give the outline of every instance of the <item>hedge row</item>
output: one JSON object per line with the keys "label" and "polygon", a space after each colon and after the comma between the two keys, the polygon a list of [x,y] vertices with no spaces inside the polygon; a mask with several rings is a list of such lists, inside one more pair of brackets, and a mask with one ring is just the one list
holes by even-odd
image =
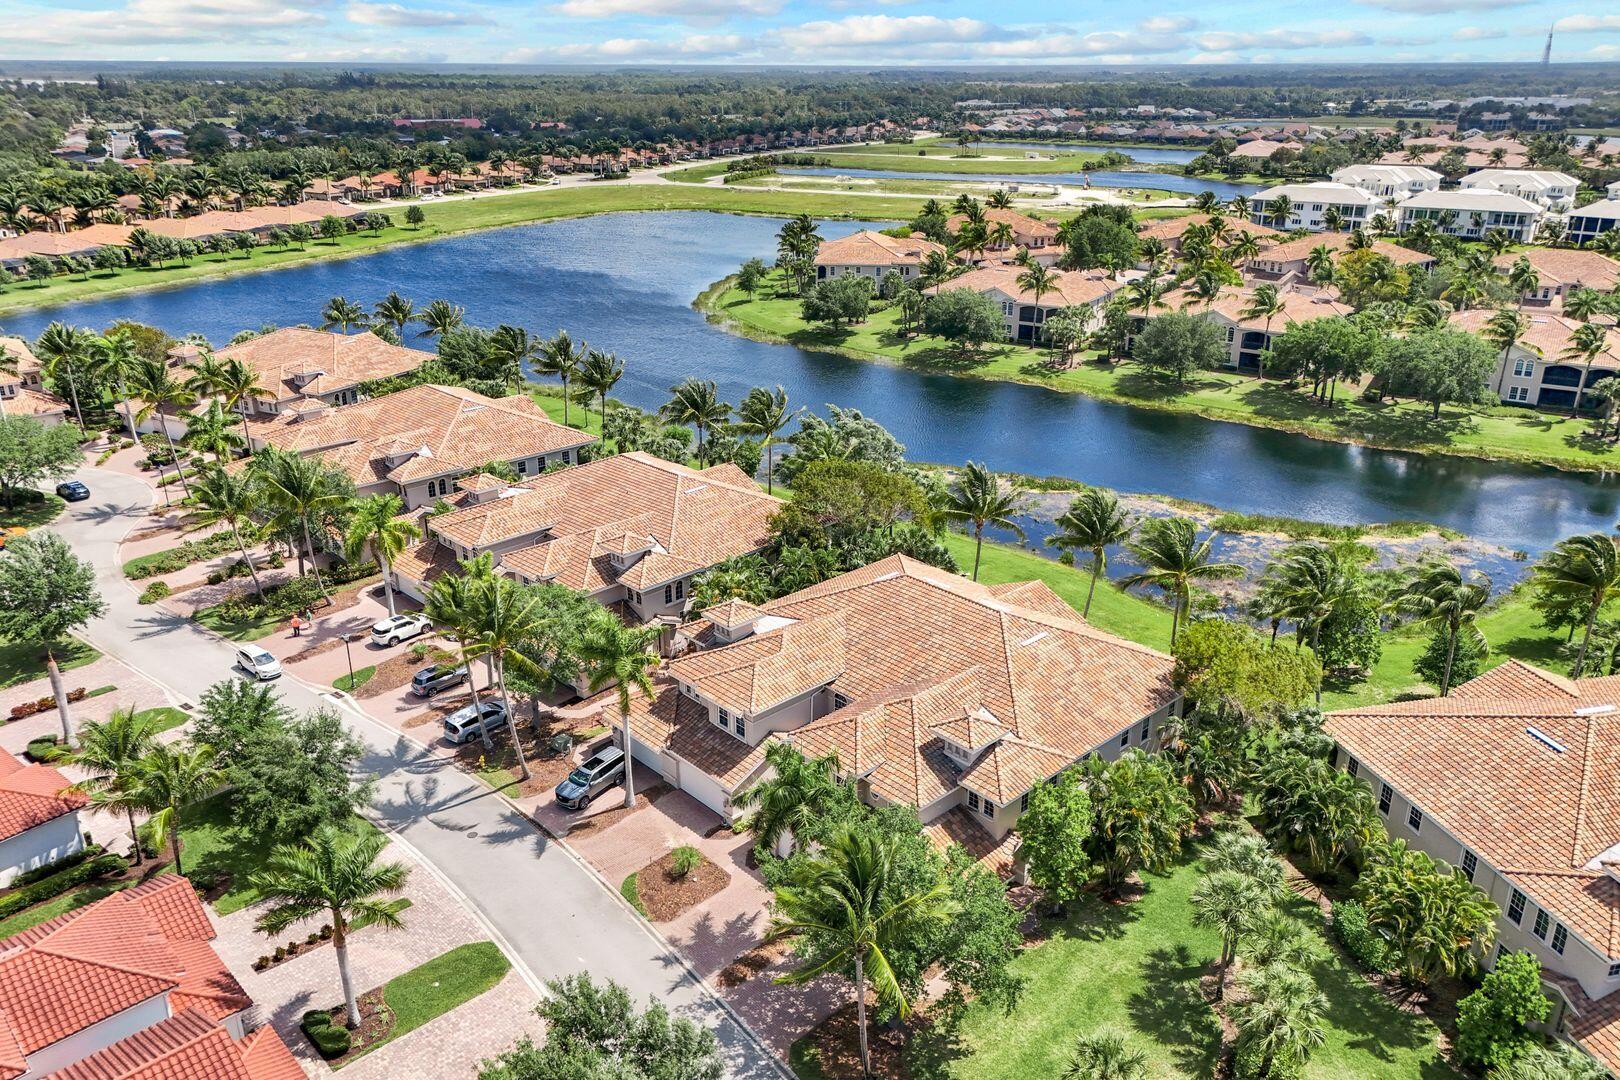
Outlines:
{"label": "hedge row", "polygon": [[122,856],[106,854],[35,882],[0,899],[0,919],[8,918],[46,900],[51,899],[87,882],[122,871],[127,865]]}
{"label": "hedge row", "polygon": [[324,1059],[330,1060],[343,1056],[351,1047],[351,1036],[347,1029],[333,1023],[331,1014],[324,1010],[312,1010],[305,1013],[301,1022],[301,1028]]}
{"label": "hedge row", "polygon": [[11,882],[12,887],[19,888],[47,878],[103,854],[105,850],[102,845],[92,843],[85,846],[75,853],[53,862],[19,874]]}
{"label": "hedge row", "polygon": [[[235,540],[230,530],[226,529],[199,540],[186,541],[174,547],[133,559],[124,565],[125,576],[131,580],[139,580],[180,570],[196,562],[215,557],[235,549]],[[250,536],[244,536],[244,540],[250,540]]]}
{"label": "hedge row", "polygon": [[[25,702],[13,707],[9,713],[9,718],[14,721],[49,711],[57,707],[54,696],[47,696],[31,702]],[[88,690],[82,686],[67,693],[67,699],[69,703],[75,703],[84,699],[88,695]]]}

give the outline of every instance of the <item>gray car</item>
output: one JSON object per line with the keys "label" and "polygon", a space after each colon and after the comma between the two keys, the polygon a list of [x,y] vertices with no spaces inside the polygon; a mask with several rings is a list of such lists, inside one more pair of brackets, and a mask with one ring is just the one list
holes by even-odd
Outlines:
{"label": "gray car", "polygon": [[505,708],[501,702],[486,700],[476,706],[469,705],[447,716],[443,721],[444,738],[451,744],[459,745],[480,737],[486,732],[493,734],[506,722]]}
{"label": "gray car", "polygon": [[623,784],[625,776],[624,754],[620,748],[610,745],[603,748],[579,766],[555,788],[557,802],[566,809],[577,810],[587,807],[596,796],[609,788]]}
{"label": "gray car", "polygon": [[441,691],[464,684],[469,679],[468,667],[445,664],[439,664],[426,667],[416,672],[411,681],[411,692],[417,696],[428,698]]}

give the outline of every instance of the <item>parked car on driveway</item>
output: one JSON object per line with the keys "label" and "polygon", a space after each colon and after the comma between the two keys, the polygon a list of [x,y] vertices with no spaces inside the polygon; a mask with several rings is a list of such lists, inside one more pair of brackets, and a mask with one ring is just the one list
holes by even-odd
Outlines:
{"label": "parked car on driveway", "polygon": [[281,665],[275,657],[260,646],[252,644],[239,645],[236,655],[235,666],[257,680],[269,680],[279,677],[282,673]]}
{"label": "parked car on driveway", "polygon": [[86,500],[90,498],[91,493],[88,487],[80,481],[73,480],[60,483],[55,490],[56,494],[66,501],[73,502]]}
{"label": "parked car on driveway", "polygon": [[431,630],[432,622],[425,615],[413,613],[393,615],[374,624],[370,635],[372,643],[381,646],[392,646],[404,640],[418,636]]}
{"label": "parked car on driveway", "polygon": [[463,684],[469,679],[468,667],[445,664],[439,664],[426,667],[416,672],[411,681],[411,692],[417,696],[428,698],[441,691]]}
{"label": "parked car on driveway", "polygon": [[603,791],[623,784],[625,777],[625,761],[622,749],[608,744],[569,774],[555,789],[557,803],[568,810],[583,810]]}
{"label": "parked car on driveway", "polygon": [[505,706],[499,701],[485,700],[476,706],[469,705],[447,716],[443,722],[444,738],[453,745],[460,745],[480,736],[487,731],[492,733],[506,722]]}

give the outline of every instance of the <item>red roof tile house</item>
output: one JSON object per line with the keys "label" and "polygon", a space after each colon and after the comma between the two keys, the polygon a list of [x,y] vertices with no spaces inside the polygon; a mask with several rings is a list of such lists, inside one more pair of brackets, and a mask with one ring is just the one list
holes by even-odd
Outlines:
{"label": "red roof tile house", "polygon": [[927,290],[932,294],[966,288],[990,298],[1001,309],[1007,339],[1027,343],[1045,341],[1044,321],[1056,312],[1072,307],[1101,308],[1126,282],[1100,270],[1078,271],[1052,271],[1053,283],[1037,297],[1033,291],[1018,283],[1025,271],[1022,267],[1007,265],[984,265]]}
{"label": "red roof tile house", "polygon": [[[62,422],[67,416],[68,402],[43,388],[43,366],[32,352],[27,342],[21,338],[0,336],[0,416],[25,416],[33,418],[48,426]],[[16,365],[16,372],[6,371],[8,364]]]}
{"label": "red roof tile house", "polygon": [[1391,835],[1458,868],[1500,907],[1498,946],[1485,960],[1488,967],[1504,950],[1534,953],[1558,1004],[1552,1021],[1612,1071],[1620,1071],[1620,881],[1620,676],[1573,680],[1512,660],[1454,689],[1450,696],[1366,707],[1330,714],[1325,729],[1338,742],[1337,764],[1370,784]]}
{"label": "red roof tile house", "polygon": [[249,399],[241,408],[251,416],[273,415],[297,401],[314,398],[330,405],[352,404],[360,399],[360,384],[409,374],[433,357],[432,353],[395,346],[370,333],[347,335],[289,326],[216,351],[216,356],[223,361],[240,360],[258,375],[260,384],[272,392],[270,397]]}
{"label": "red roof tile house", "polygon": [[29,1080],[46,1076],[88,1080],[133,1077],[191,1080],[293,1080],[303,1073],[286,1048],[269,1029],[246,1034],[243,1015],[253,1002],[212,949],[213,930],[189,880],[165,874],[0,941],[0,1080]]}
{"label": "red roof tile house", "polygon": [[[664,666],[653,699],[635,698],[631,720],[635,756],[727,820],[731,795],[761,775],[767,745],[785,739],[812,756],[834,754],[868,803],[915,805],[925,824],[941,824],[958,840],[963,817],[974,823],[967,831],[993,849],[1012,829],[1033,786],[1093,752],[1111,758],[1129,747],[1151,744],[1157,726],[1180,706],[1169,656],[1095,629],[1040,581],[986,586],[898,554],[757,607],[733,600],[705,611],[701,620],[682,628],[675,645],[691,647]],[[604,723],[619,724],[615,702],[604,699]]]}
{"label": "red roof tile house", "polygon": [[907,280],[915,279],[923,257],[930,253],[946,253],[941,245],[920,236],[897,238],[872,230],[862,230],[846,237],[822,241],[814,258],[817,280],[848,275],[864,276],[877,283],[891,270]]}
{"label": "red roof tile house", "polygon": [[1283,309],[1270,319],[1245,315],[1254,299],[1253,286],[1224,286],[1210,304],[1196,298],[1186,289],[1175,290],[1162,296],[1163,304],[1214,323],[1223,331],[1228,351],[1228,366],[1243,373],[1254,374],[1260,372],[1262,355],[1271,348],[1272,341],[1293,326],[1313,319],[1349,316],[1353,309],[1337,300],[1333,292],[1286,284],[1277,290]]}
{"label": "red roof tile house", "polygon": [[45,866],[79,852],[83,847],[83,836],[77,813],[89,802],[84,794],[69,790],[71,781],[58,770],[44,764],[26,764],[8,752],[0,749],[0,886],[8,885],[18,874]]}
{"label": "red roof tile house", "polygon": [[466,486],[464,508],[427,519],[428,540],[406,551],[392,564],[397,587],[420,599],[431,579],[465,559],[493,552],[498,570],[527,583],[559,583],[584,592],[608,606],[621,606],[626,615],[643,622],[661,618],[677,621],[687,609],[691,579],[722,561],[761,550],[769,540],[769,522],[781,505],[730,462],[699,470],[633,451],[557,471],[512,486],[479,476]]}

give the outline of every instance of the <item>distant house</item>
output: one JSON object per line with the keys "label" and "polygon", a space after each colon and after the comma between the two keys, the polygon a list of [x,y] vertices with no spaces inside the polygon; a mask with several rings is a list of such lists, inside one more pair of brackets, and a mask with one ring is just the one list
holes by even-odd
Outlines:
{"label": "distant house", "polygon": [[1018,284],[1018,278],[1026,272],[1021,267],[997,265],[980,267],[928,290],[933,293],[965,288],[989,297],[996,302],[1002,313],[1008,339],[1026,343],[1043,342],[1045,320],[1056,312],[1071,307],[1099,308],[1124,285],[1123,281],[1113,279],[1104,271],[1072,271],[1054,272],[1054,285],[1038,297],[1030,290]]}
{"label": "distant house", "polygon": [[4,750],[0,750],[0,887],[6,886],[19,874],[45,866],[79,852],[84,844],[78,813],[90,801],[84,794],[70,790],[71,781],[58,770],[47,765],[25,763]]}
{"label": "distant house", "polygon": [[[1011,229],[1012,238],[1010,243],[987,242],[982,249],[961,253],[971,262],[977,263],[997,260],[1020,248],[1026,250],[1035,261],[1048,265],[1055,263],[1062,253],[1058,240],[1059,230],[1057,224],[1028,216],[1015,210],[991,207],[983,210],[987,232],[993,233],[998,225],[1005,224]],[[968,220],[965,215],[954,215],[947,220],[947,227],[952,234],[958,233]]]}
{"label": "distant house", "polygon": [[[1341,232],[1325,232],[1292,240],[1265,249],[1242,265],[1242,274],[1246,282],[1253,284],[1265,282],[1282,285],[1308,283],[1310,278],[1307,260],[1318,247],[1327,247],[1333,254],[1335,262],[1351,250],[1352,234]],[[1367,248],[1401,267],[1425,270],[1437,265],[1438,257],[1382,240],[1372,240]]]}
{"label": "distant house", "polygon": [[1527,261],[1537,272],[1538,283],[1536,288],[1525,293],[1522,298],[1525,303],[1561,308],[1564,297],[1570,292],[1587,287],[1607,294],[1620,284],[1620,263],[1596,251],[1553,248],[1532,247],[1520,252],[1507,252],[1495,258],[1492,264],[1505,275],[1520,259]]}
{"label": "distant house", "polygon": [[[1282,184],[1262,191],[1249,198],[1250,221],[1281,230],[1304,229],[1315,232],[1328,228],[1324,216],[1330,209],[1337,210],[1344,230],[1367,226],[1384,205],[1384,200],[1360,188],[1341,183],[1324,182]],[[1272,212],[1272,206],[1280,200],[1287,200],[1288,212],[1282,218]]]}
{"label": "distant house", "polygon": [[1255,162],[1268,161],[1280,151],[1287,150],[1296,152],[1303,148],[1299,144],[1291,141],[1278,142],[1262,138],[1258,138],[1238,144],[1230,153],[1229,157]]}
{"label": "distant house", "polygon": [[1228,352],[1227,366],[1244,373],[1254,374],[1260,371],[1262,355],[1271,348],[1272,340],[1293,325],[1320,318],[1348,316],[1353,310],[1335,299],[1332,294],[1290,286],[1278,290],[1284,309],[1269,320],[1244,315],[1254,297],[1254,288],[1228,286],[1210,303],[1194,298],[1185,289],[1168,293],[1161,299],[1167,306],[1210,321],[1222,329]]}
{"label": "distant house", "polygon": [[1534,239],[1536,228],[1543,215],[1543,207],[1519,196],[1488,188],[1426,192],[1412,197],[1399,204],[1395,212],[1398,231],[1405,233],[1418,221],[1429,221],[1438,232],[1464,239],[1480,239],[1493,230],[1500,229],[1515,241],[1528,243]]}
{"label": "distant house", "polygon": [[1460,190],[1489,190],[1516,196],[1534,203],[1549,211],[1562,212],[1572,208],[1580,182],[1567,174],[1550,170],[1520,169],[1484,169],[1463,177],[1459,183]]}
{"label": "distant house", "polygon": [[[1163,243],[1171,255],[1180,256],[1183,235],[1189,227],[1207,225],[1214,219],[1212,215],[1204,213],[1194,213],[1174,218],[1161,219],[1148,222],[1139,229],[1138,235],[1141,240],[1155,239]],[[1284,235],[1280,231],[1239,216],[1221,216],[1227,230],[1254,236],[1258,244],[1263,248],[1280,240]],[[1145,260],[1137,265],[1139,269],[1146,269]]]}
{"label": "distant house", "polygon": [[907,280],[914,278],[924,256],[930,253],[945,254],[945,248],[921,236],[897,238],[872,230],[862,230],[844,238],[821,241],[814,259],[817,280],[850,275],[865,276],[878,283],[887,272],[894,271]]}
{"label": "distant house", "polygon": [[393,345],[370,333],[348,335],[289,326],[217,350],[215,355],[224,361],[239,360],[258,375],[260,384],[270,391],[269,396],[249,399],[237,407],[250,416],[274,415],[295,402],[313,399],[327,405],[344,405],[359,402],[362,384],[408,374],[433,357],[431,353]]}
{"label": "distant house", "polygon": [[1564,219],[1564,238],[1570,243],[1587,243],[1610,231],[1620,227],[1620,180],[1607,186],[1607,199],[1598,200],[1568,212]]}
{"label": "distant house", "polygon": [[1442,179],[1440,174],[1430,169],[1417,165],[1356,164],[1339,169],[1330,174],[1333,182],[1359,188],[1379,198],[1403,198],[1423,191],[1436,190],[1440,187]]}
{"label": "distant house", "polygon": [[[1585,361],[1568,356],[1571,339],[1581,323],[1551,311],[1526,312],[1529,324],[1517,343],[1504,355],[1498,350],[1497,370],[1489,385],[1502,402],[1558,409],[1574,409],[1579,391],[1620,373],[1620,331],[1607,330],[1607,348],[1595,358],[1588,375]],[[1453,313],[1449,320],[1454,327],[1476,333],[1483,333],[1493,313],[1490,309],[1469,309]]]}
{"label": "distant house", "polygon": [[0,355],[16,364],[17,372],[12,374],[0,369],[0,415],[32,417],[49,426],[62,422],[66,418],[69,406],[65,400],[45,390],[43,384],[43,366],[33,353],[25,340],[15,337],[0,337]]}

